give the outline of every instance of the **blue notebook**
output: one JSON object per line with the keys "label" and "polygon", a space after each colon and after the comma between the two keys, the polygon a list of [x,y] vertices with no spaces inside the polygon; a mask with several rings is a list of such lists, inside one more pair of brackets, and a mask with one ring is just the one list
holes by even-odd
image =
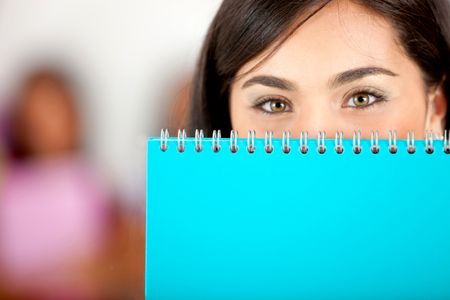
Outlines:
{"label": "blue notebook", "polygon": [[252,138],[219,138],[218,131],[208,138],[163,135],[148,138],[147,183],[145,295],[149,299],[450,299],[450,160],[448,140],[397,140],[393,134],[391,140],[361,139],[310,138],[302,134],[301,138]]}

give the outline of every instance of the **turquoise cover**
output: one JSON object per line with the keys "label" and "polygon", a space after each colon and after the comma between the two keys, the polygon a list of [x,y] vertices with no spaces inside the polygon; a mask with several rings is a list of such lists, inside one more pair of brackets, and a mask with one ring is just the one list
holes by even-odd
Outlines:
{"label": "turquoise cover", "polygon": [[380,152],[374,155],[370,150],[371,140],[361,140],[362,152],[356,155],[352,150],[352,140],[343,140],[344,153],[338,155],[334,150],[334,140],[325,140],[327,150],[323,155],[316,152],[317,140],[308,140],[309,151],[306,155],[299,152],[299,140],[290,139],[291,151],[288,155],[281,151],[282,139],[273,139],[274,151],[269,154],[264,151],[264,139],[255,139],[256,151],[251,154],[246,151],[247,139],[238,139],[238,152],[233,154],[229,149],[231,140],[224,138],[220,141],[221,149],[218,153],[212,152],[212,139],[203,139],[203,152],[195,152],[194,138],[185,138],[185,152],[177,152],[177,138],[169,137],[167,151],[160,150],[160,136],[148,139],[145,291],[146,299],[415,299],[450,299],[450,156],[442,151],[443,141],[434,141],[435,150],[433,154],[425,153],[425,140],[416,140],[417,153],[408,154],[405,140],[397,140],[398,151],[395,155],[388,151],[388,140],[379,140]]}

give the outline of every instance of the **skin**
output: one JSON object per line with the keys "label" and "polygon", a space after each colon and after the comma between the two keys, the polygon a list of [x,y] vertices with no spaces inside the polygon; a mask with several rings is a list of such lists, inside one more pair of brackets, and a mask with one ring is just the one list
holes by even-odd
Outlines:
{"label": "skin", "polygon": [[231,86],[230,103],[230,112],[232,127],[242,135],[247,134],[248,130],[256,130],[256,137],[263,137],[266,130],[273,131],[274,137],[281,137],[283,130],[289,130],[292,137],[299,136],[300,131],[308,131],[311,136],[317,136],[318,131],[326,131],[327,137],[334,137],[336,131],[343,131],[345,137],[352,137],[354,130],[361,130],[361,138],[370,138],[371,130],[378,130],[380,138],[387,138],[389,130],[396,130],[398,139],[405,139],[408,131],[414,131],[416,139],[424,138],[426,130],[430,130],[441,139],[447,106],[441,85],[429,87],[425,85],[421,71],[416,63],[408,57],[397,40],[396,32],[388,21],[359,5],[346,1],[333,1],[300,27],[295,32],[277,51],[254,70],[251,70],[272,50],[272,46],[242,67]]}
{"label": "skin", "polygon": [[78,142],[78,132],[75,114],[70,94],[66,89],[50,79],[41,79],[26,90],[23,96],[19,111],[18,120],[19,131],[22,142],[33,156],[51,156],[65,153],[74,149]]}

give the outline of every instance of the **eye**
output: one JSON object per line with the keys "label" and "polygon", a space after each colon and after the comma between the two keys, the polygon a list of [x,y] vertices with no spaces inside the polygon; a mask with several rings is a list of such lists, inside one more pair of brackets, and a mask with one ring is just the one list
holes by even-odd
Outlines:
{"label": "eye", "polygon": [[352,94],[348,100],[346,105],[343,107],[349,107],[359,109],[363,109],[376,103],[385,100],[385,99],[384,95],[379,92],[375,91],[370,91],[366,90],[368,91],[359,91]]}
{"label": "eye", "polygon": [[255,107],[262,110],[266,114],[273,114],[282,113],[290,111],[290,106],[287,102],[287,101],[282,99],[271,97],[267,98],[264,98],[260,100],[256,103]]}
{"label": "eye", "polygon": [[355,106],[365,106],[371,103],[371,99],[372,99],[370,95],[361,93],[356,95],[351,98],[354,105]]}

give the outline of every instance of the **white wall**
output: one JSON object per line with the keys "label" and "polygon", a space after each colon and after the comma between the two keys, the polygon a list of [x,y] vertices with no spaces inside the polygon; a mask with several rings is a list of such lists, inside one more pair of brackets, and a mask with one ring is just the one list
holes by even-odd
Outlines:
{"label": "white wall", "polygon": [[31,64],[49,57],[64,61],[81,80],[86,92],[82,103],[86,117],[84,121],[90,152],[101,167],[109,173],[111,178],[118,183],[122,194],[133,197],[142,197],[144,190],[145,137],[151,135],[159,135],[169,103],[167,98],[171,95],[170,87],[193,69],[203,37],[211,20],[221,1],[217,0],[149,0],[145,1],[69,0],[1,0],[0,5],[0,106],[10,97],[19,76]]}

